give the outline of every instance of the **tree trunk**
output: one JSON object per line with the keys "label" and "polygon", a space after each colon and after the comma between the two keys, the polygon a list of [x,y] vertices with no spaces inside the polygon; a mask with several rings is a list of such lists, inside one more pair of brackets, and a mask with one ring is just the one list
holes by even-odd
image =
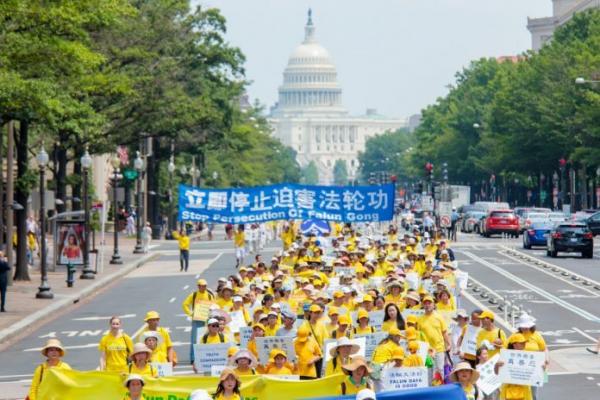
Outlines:
{"label": "tree trunk", "polygon": [[29,189],[27,186],[25,177],[28,172],[28,121],[20,121],[20,126],[18,132],[18,140],[16,148],[17,158],[17,181],[15,197],[15,201],[24,208],[15,212],[17,232],[17,243],[16,266],[14,280],[19,281],[30,281],[28,270],[27,257],[27,222]]}
{"label": "tree trunk", "polygon": [[[55,195],[56,199],[61,199],[63,203],[56,206],[57,213],[61,213],[66,211],[66,185],[67,163],[68,163],[67,156],[67,149],[61,144],[56,147],[56,156],[57,164],[55,168],[56,172],[55,178],[56,184],[56,189]],[[65,138],[61,135],[60,138],[62,143]]]}
{"label": "tree trunk", "polygon": [[147,168],[146,172],[147,186],[148,221],[151,223],[153,239],[160,239],[161,235],[162,219],[159,211],[160,209],[160,200],[159,179],[159,140],[156,138],[151,138],[154,142],[152,147],[153,151],[152,156],[147,157]]}
{"label": "tree trunk", "polygon": [[75,150],[75,156],[73,160],[73,174],[78,177],[81,177],[81,179],[76,180],[74,184],[72,184],[71,190],[73,199],[78,198],[80,201],[72,201],[72,210],[77,211],[82,209],[82,201],[83,203],[82,194],[82,188],[83,176],[81,164],[80,160],[82,153],[81,149],[78,146]]}

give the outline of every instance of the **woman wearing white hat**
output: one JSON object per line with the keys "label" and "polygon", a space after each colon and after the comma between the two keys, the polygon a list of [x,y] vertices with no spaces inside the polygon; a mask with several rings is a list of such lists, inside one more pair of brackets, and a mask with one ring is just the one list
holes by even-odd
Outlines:
{"label": "woman wearing white hat", "polygon": [[350,356],[356,354],[360,349],[358,345],[354,343],[347,337],[344,336],[337,340],[336,344],[330,350],[331,359],[327,362],[325,376],[329,376],[334,374],[343,372],[342,367],[350,362],[351,360]]}
{"label": "woman wearing white hat", "polygon": [[70,370],[71,367],[60,359],[65,356],[65,351],[58,339],[49,339],[46,344],[41,350],[42,355],[46,357],[46,361],[38,366],[35,370],[32,380],[30,390],[28,395],[28,399],[35,400],[38,398],[38,388],[48,370],[52,368],[63,370]]}
{"label": "woman wearing white hat", "polygon": [[142,333],[143,342],[152,352],[150,361],[160,363],[167,363],[168,361],[165,353],[161,351],[160,346],[161,342],[160,341],[161,335],[156,331],[147,331]]}
{"label": "woman wearing white hat", "polygon": [[[545,366],[548,365],[549,356],[547,350],[546,343],[543,337],[536,329],[535,322],[537,321],[533,317],[526,313],[520,315],[515,324],[518,330],[526,339],[525,351],[537,351],[546,353],[546,359]],[[537,397],[537,387],[532,387],[532,398],[535,400]]]}
{"label": "woman wearing white hat", "polygon": [[128,393],[124,400],[143,400],[143,388],[145,384],[144,380],[142,376],[137,374],[129,374],[123,385],[128,389]]}
{"label": "woman wearing white hat", "polygon": [[131,361],[131,364],[129,364],[128,369],[129,374],[135,374],[148,377],[157,377],[157,372],[150,363],[152,352],[144,343],[136,343],[134,346],[133,351],[130,357]]}
{"label": "woman wearing white hat", "polygon": [[232,357],[232,361],[235,367],[234,369],[235,373],[239,376],[252,375],[256,375],[257,360],[251,352],[245,349],[241,349]]}
{"label": "woman wearing white hat", "polygon": [[465,394],[467,400],[477,400],[482,399],[482,394],[477,387],[476,383],[479,378],[480,373],[467,362],[459,362],[454,368],[450,375],[451,380],[460,384]]}

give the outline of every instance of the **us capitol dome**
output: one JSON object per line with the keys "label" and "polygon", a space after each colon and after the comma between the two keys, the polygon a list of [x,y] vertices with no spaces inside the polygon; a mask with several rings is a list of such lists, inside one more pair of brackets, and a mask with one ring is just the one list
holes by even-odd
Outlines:
{"label": "us capitol dome", "polygon": [[342,103],[342,89],[337,80],[337,71],[330,52],[317,42],[311,10],[309,9],[304,40],[291,54],[283,74],[283,82],[278,91],[278,102],[272,107],[269,120],[273,129],[273,135],[296,151],[299,164],[304,167],[314,160],[319,170],[319,184],[333,184],[333,167],[337,159],[345,160],[347,165],[349,180],[358,179],[358,153],[364,150],[367,138],[387,131],[392,131],[406,126],[406,119],[387,119],[371,109],[363,116],[349,116]]}

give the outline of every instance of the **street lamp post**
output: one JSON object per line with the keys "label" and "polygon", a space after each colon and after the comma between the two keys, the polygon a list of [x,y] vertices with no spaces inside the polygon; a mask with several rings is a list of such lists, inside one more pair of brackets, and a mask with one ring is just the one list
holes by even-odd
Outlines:
{"label": "street lamp post", "polygon": [[176,167],[173,160],[173,156],[171,156],[167,169],[169,174],[169,199],[168,222],[168,226],[169,230],[167,234],[167,238],[172,238],[172,232],[174,231],[173,216],[173,192],[172,187],[173,177]]}
{"label": "street lamp post", "polygon": [[80,160],[83,173],[83,196],[84,218],[84,241],[83,264],[82,274],[80,275],[80,279],[94,279],[95,277],[94,271],[91,268],[89,260],[90,248],[90,212],[89,207],[90,209],[88,190],[88,172],[92,164],[92,160],[86,147],[84,154]]}
{"label": "street lamp post", "polygon": [[41,284],[36,295],[36,298],[41,299],[53,299],[53,294],[48,283],[47,272],[46,245],[45,239],[46,227],[45,204],[45,168],[49,161],[49,157],[42,145],[42,147],[36,158],[39,166],[40,182],[39,180],[40,203],[40,210],[39,210],[41,238],[40,237],[41,277]]}
{"label": "street lamp post", "polygon": [[118,209],[117,204],[118,174],[121,161],[117,154],[112,158],[111,163],[114,171],[113,182],[113,199],[114,221],[114,239],[113,254],[109,264],[123,264],[121,257],[119,253],[118,242]]}
{"label": "street lamp post", "polygon": [[138,174],[137,179],[136,214],[136,244],[133,253],[138,254],[144,253],[141,234],[142,234],[142,217],[143,213],[142,194],[142,172],[144,168],[144,163],[140,155],[139,151],[136,152],[136,157],[134,161],[134,167]]}

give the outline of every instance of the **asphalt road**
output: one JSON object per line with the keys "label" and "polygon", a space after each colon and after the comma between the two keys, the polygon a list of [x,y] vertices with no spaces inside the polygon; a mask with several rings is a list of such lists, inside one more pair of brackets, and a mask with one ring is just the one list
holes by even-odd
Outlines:
{"label": "asphalt road", "polygon": [[[476,306],[489,307],[501,317],[505,316],[504,311],[497,308],[505,301],[510,301],[533,315],[550,348],[552,363],[549,383],[540,391],[540,399],[595,398],[600,388],[600,358],[586,353],[584,347],[600,336],[600,309],[597,305],[600,292],[594,282],[600,281],[600,248],[596,247],[595,259],[585,260],[569,256],[553,259],[546,257],[544,249],[522,250],[520,240],[487,239],[472,235],[462,235],[454,246],[460,269],[467,271],[474,280],[462,305],[468,310]],[[175,373],[190,373],[189,350],[190,325],[181,308],[181,303],[187,294],[194,290],[197,277],[205,277],[212,286],[219,277],[235,272],[233,248],[230,242],[217,241],[213,242],[194,242],[192,246],[190,271],[186,274],[179,271],[178,250],[175,242],[160,243],[157,249],[164,255],[109,286],[92,300],[79,305],[28,335],[0,354],[0,400],[11,385],[24,385],[31,377],[33,369],[43,359],[38,351],[48,337],[59,337],[68,350],[67,360],[75,369],[95,369],[98,365],[97,344],[108,327],[108,321],[111,315],[122,315],[125,330],[132,335],[142,327],[144,314],[151,309],[161,313],[161,325],[169,327],[180,362]],[[544,267],[507,251],[512,249],[553,265]],[[273,244],[262,252],[266,261],[278,247]],[[569,272],[575,272],[580,279],[574,280]],[[491,298],[496,299],[495,304],[489,303]]]}

